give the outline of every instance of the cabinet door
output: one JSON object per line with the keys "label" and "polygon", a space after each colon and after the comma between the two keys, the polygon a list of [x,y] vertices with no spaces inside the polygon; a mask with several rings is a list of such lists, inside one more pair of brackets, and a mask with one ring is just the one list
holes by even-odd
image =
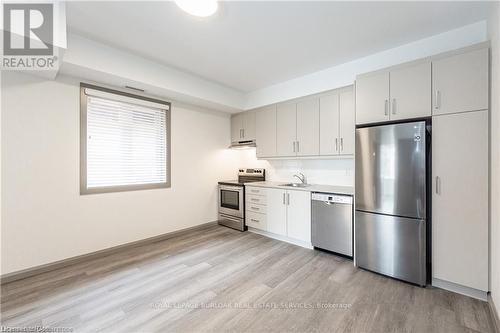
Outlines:
{"label": "cabinet door", "polygon": [[340,93],[340,99],[339,106],[340,104],[339,141],[339,151],[341,155],[353,155],[355,148],[355,116],[354,95],[354,91],[348,91]]}
{"label": "cabinet door", "polygon": [[257,144],[256,153],[257,157],[272,157],[276,156],[276,106],[275,105],[263,108],[256,111],[256,146]]}
{"label": "cabinet door", "polygon": [[239,113],[231,116],[231,142],[239,142],[237,141],[243,140],[243,113]]}
{"label": "cabinet door", "polygon": [[333,94],[332,95],[322,96],[320,99],[320,155],[337,155],[339,151],[339,94]]}
{"label": "cabinet door", "polygon": [[282,103],[284,104],[277,104],[277,156],[296,156],[296,103]]}
{"label": "cabinet door", "polygon": [[267,191],[267,214],[266,218],[267,222],[267,231],[276,234],[286,236],[286,204],[286,191],[278,189],[270,188]]}
{"label": "cabinet door", "polygon": [[484,291],[488,291],[488,111],[483,111],[439,116],[433,117],[432,160],[433,185],[432,202],[432,251],[433,277]]}
{"label": "cabinet door", "polygon": [[319,114],[320,110],[319,103],[319,98],[312,98],[303,100],[297,103],[296,108],[297,119],[296,132],[297,141],[296,148],[297,156],[310,156],[319,155],[319,134],[320,118]]}
{"label": "cabinet door", "polygon": [[311,243],[311,194],[307,191],[297,191],[289,190],[287,193],[287,236],[304,242]]}
{"label": "cabinet door", "polygon": [[255,140],[256,136],[256,115],[255,111],[248,111],[246,112],[245,112],[242,120],[243,126],[242,124],[243,132],[243,140],[247,141],[251,140]]}
{"label": "cabinet door", "polygon": [[356,124],[362,124],[389,121],[389,72],[384,72],[371,75],[358,77],[356,80]]}
{"label": "cabinet door", "polygon": [[391,109],[390,116],[391,120],[407,119],[431,116],[431,66],[430,62],[401,68],[390,72],[390,95],[391,99],[390,108]]}
{"label": "cabinet door", "polygon": [[489,60],[488,49],[481,49],[466,53],[434,61],[432,62],[433,90],[433,115],[453,113],[488,109],[488,64]]}

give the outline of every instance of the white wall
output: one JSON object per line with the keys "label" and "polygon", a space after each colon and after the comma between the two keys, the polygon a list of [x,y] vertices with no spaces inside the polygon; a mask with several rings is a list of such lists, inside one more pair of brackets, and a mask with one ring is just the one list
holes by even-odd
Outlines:
{"label": "white wall", "polygon": [[483,42],[487,40],[487,25],[485,21],[476,23],[390,49],[310,74],[258,90],[247,94],[247,102],[246,109],[250,109],[308,95],[330,90],[349,85],[354,82],[356,75],[388,67],[410,61]]}
{"label": "white wall", "polygon": [[490,189],[491,193],[490,212],[490,242],[491,246],[490,251],[490,284],[491,296],[498,312],[500,309],[500,5],[497,1],[492,8],[488,28],[489,38],[491,42],[491,120],[490,124],[491,128],[491,167]]}
{"label": "white wall", "polygon": [[79,90],[78,81],[65,77],[53,81],[14,72],[3,72],[2,77],[2,121],[1,126],[2,142],[2,226],[1,269],[4,274],[192,226],[216,220],[217,212],[217,180],[235,178],[239,156],[236,151],[225,149],[230,143],[230,123],[228,114],[202,110],[172,103],[172,188],[80,196],[79,191]]}
{"label": "white wall", "polygon": [[272,181],[295,182],[299,180],[292,175],[301,172],[306,175],[308,182],[312,184],[319,184],[343,186],[354,186],[354,161],[352,158],[344,159],[314,159],[292,160],[257,160],[255,152],[255,149],[237,151],[240,155],[240,167],[260,167],[266,169],[266,180]]}

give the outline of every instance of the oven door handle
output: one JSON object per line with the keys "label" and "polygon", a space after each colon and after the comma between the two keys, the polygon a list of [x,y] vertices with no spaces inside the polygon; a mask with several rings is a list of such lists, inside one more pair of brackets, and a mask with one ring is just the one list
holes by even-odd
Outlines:
{"label": "oven door handle", "polygon": [[232,186],[220,185],[219,189],[222,190],[226,190],[242,192],[243,190],[243,188],[242,187]]}

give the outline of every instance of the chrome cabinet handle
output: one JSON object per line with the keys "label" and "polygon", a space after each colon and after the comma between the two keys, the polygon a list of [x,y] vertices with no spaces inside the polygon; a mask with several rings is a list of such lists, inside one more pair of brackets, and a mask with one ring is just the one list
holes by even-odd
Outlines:
{"label": "chrome cabinet handle", "polygon": [[253,206],[251,208],[255,210],[259,210],[261,209]]}
{"label": "chrome cabinet handle", "polygon": [[388,113],[388,106],[389,102],[388,99],[385,99],[384,109],[384,113],[387,117]]}
{"label": "chrome cabinet handle", "polygon": [[290,196],[288,192],[287,194],[287,205],[291,204],[290,203]]}
{"label": "chrome cabinet handle", "polygon": [[295,154],[296,150],[296,143],[297,142],[293,141],[293,151]]}
{"label": "chrome cabinet handle", "polygon": [[261,221],[254,219],[249,219],[253,222],[259,223]]}
{"label": "chrome cabinet handle", "polygon": [[392,103],[392,114],[395,115],[396,113],[396,100],[397,99],[393,98]]}
{"label": "chrome cabinet handle", "polygon": [[335,138],[335,151],[338,151],[338,138]]}
{"label": "chrome cabinet handle", "polygon": [[297,141],[297,152],[300,152],[300,147],[299,143],[301,142]]}
{"label": "chrome cabinet handle", "polygon": [[441,184],[440,177],[438,176],[436,176],[435,184],[436,194],[441,194]]}
{"label": "chrome cabinet handle", "polygon": [[286,201],[285,196],[287,194],[283,193],[283,202],[284,206],[286,203],[285,199]]}
{"label": "chrome cabinet handle", "polygon": [[261,200],[255,198],[251,198],[251,201],[258,202]]}
{"label": "chrome cabinet handle", "polygon": [[245,129],[242,129],[242,138],[245,138]]}
{"label": "chrome cabinet handle", "polygon": [[435,93],[435,109],[440,109],[441,107],[441,94],[439,90],[436,90]]}
{"label": "chrome cabinet handle", "polygon": [[343,143],[343,138],[341,138],[340,141],[340,149],[342,152],[344,148]]}

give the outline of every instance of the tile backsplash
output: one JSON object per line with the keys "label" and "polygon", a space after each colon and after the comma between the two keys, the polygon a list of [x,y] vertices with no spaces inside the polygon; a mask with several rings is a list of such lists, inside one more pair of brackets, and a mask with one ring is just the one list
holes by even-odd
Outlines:
{"label": "tile backsplash", "polygon": [[284,160],[258,160],[255,155],[255,149],[249,149],[240,151],[241,159],[241,167],[257,167],[266,169],[266,180],[272,181],[295,182],[300,180],[292,176],[299,172],[303,173],[307,178],[308,183],[343,186],[354,186],[354,158],[332,159],[306,159]]}

